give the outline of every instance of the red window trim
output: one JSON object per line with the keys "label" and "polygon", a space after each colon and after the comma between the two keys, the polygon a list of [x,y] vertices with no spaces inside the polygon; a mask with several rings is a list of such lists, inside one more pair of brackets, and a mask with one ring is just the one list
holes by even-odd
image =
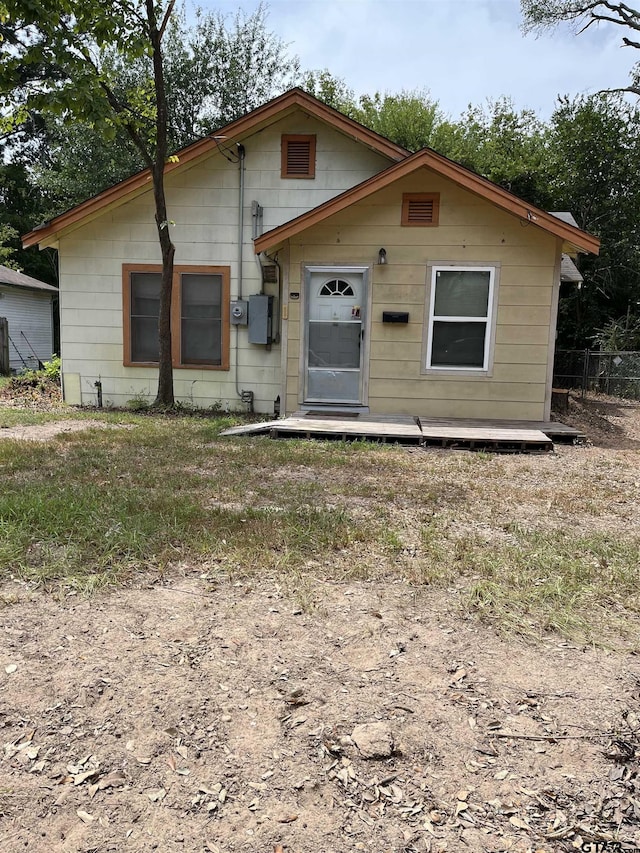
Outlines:
{"label": "red window trim", "polygon": [[[229,322],[230,287],[230,267],[200,265],[174,265],[171,314],[172,342],[172,363],[174,368],[225,371],[229,370],[230,335]],[[182,274],[209,274],[222,275],[221,310],[221,365],[187,363],[181,363],[181,290]],[[123,365],[129,367],[157,367],[159,362],[147,362],[133,361],[131,357],[131,273],[142,272],[162,273],[162,264],[123,264],[122,270],[123,318]]]}

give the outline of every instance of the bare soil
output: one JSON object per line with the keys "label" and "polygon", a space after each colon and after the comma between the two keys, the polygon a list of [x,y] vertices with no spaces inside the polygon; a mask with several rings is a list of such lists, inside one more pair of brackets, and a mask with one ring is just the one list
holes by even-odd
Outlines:
{"label": "bare soil", "polygon": [[[41,593],[17,582],[3,587],[0,602],[0,843],[2,851],[85,853],[115,851],[309,853],[448,851],[547,851],[588,849],[587,842],[624,842],[622,849],[640,845],[640,663],[632,652],[576,646],[551,635],[536,644],[498,637],[491,628],[460,617],[452,601],[456,593],[414,588],[405,581],[345,583],[267,577],[254,583],[221,581],[204,566],[184,565],[163,580],[99,594],[90,599]],[[597,465],[628,457],[640,448],[640,407],[620,401],[574,401],[567,420],[586,429],[592,443],[586,448],[562,448],[554,458],[531,457],[527,464],[547,478],[558,465]],[[366,759],[351,737],[356,725],[383,721],[394,740],[390,754]]]}

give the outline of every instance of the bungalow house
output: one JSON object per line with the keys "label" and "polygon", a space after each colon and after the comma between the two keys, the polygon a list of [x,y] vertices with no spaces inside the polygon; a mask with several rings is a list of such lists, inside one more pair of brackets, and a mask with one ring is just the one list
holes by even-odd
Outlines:
{"label": "bungalow house", "polygon": [[26,369],[37,369],[40,363],[51,358],[54,348],[54,304],[58,294],[57,288],[7,267],[0,266],[0,325],[3,329],[0,333],[0,373],[15,372]]}
{"label": "bungalow house", "polygon": [[[165,168],[168,209],[176,248],[173,317],[174,386],[177,398],[197,405],[271,412],[278,397],[284,414],[302,409],[345,408],[375,414],[541,420],[549,417],[556,316],[563,255],[598,251],[598,240],[570,222],[536,208],[498,186],[429,149],[412,154],[295,88],[184,150]],[[134,396],[154,399],[157,381],[157,327],[160,261],[149,172],[142,171],[26,235],[24,245],[54,246],[59,250],[61,333],[64,396],[71,405],[95,402],[94,382],[100,378],[105,399],[119,406]]]}

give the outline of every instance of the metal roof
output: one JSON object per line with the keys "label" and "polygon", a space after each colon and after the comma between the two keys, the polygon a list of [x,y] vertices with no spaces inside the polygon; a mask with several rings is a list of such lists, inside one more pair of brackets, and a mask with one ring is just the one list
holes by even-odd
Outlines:
{"label": "metal roof", "polygon": [[11,269],[4,266],[0,266],[0,285],[6,285],[13,286],[35,290],[40,290],[58,293],[58,288],[45,283],[17,271]]}
{"label": "metal roof", "polygon": [[584,279],[580,272],[572,260],[567,254],[563,254],[561,261],[561,276],[560,274],[561,281],[581,283]]}

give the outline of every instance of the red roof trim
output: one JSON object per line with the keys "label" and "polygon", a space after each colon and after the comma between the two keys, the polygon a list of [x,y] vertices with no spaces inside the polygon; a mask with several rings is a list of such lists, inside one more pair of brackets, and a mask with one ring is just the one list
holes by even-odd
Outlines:
{"label": "red roof trim", "polygon": [[397,163],[393,164],[383,171],[313,209],[253,240],[256,253],[270,249],[321,221],[378,191],[420,168],[426,167],[512,214],[558,237],[583,251],[595,254],[599,252],[600,242],[598,238],[536,207],[470,170],[430,149],[423,149]]}
{"label": "red roof trim", "polygon": [[[301,89],[295,88],[274,99],[237,120],[219,129],[215,135],[240,137],[251,132],[262,123],[277,119],[281,114],[299,107],[385,156],[396,161],[406,157],[410,152],[321,102]],[[27,247],[49,241],[64,229],[100,212],[114,202],[124,202],[131,195],[151,185],[151,172],[147,169],[126,179],[24,235],[23,246]],[[165,175],[215,150],[218,145],[211,134],[176,153],[179,162],[165,164]]]}

